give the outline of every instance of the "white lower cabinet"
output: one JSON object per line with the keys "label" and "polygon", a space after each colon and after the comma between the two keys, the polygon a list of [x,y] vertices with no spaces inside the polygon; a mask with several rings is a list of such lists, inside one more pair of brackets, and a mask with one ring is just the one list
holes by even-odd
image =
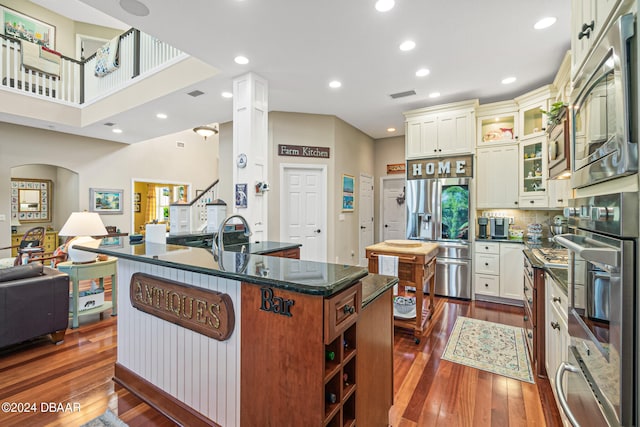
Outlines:
{"label": "white lower cabinet", "polygon": [[474,276],[476,297],[480,299],[484,296],[510,299],[520,305],[523,299],[523,244],[479,241],[475,243],[474,252]]}
{"label": "white lower cabinet", "polygon": [[[555,374],[561,362],[566,361],[568,356],[568,344],[569,342],[567,308],[568,298],[551,277],[545,273],[545,288],[546,292],[545,311],[546,320],[545,331],[545,364],[548,376],[558,408],[560,408],[555,381]],[[568,420],[564,416],[564,412],[560,410],[564,425],[569,426]],[[566,391],[566,377],[563,387]]]}

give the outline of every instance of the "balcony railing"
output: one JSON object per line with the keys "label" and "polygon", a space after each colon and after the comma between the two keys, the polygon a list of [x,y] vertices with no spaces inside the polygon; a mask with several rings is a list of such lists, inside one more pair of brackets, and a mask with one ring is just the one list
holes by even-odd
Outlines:
{"label": "balcony railing", "polygon": [[149,35],[133,28],[119,36],[119,66],[111,72],[101,77],[95,75],[96,54],[82,61],[60,55],[59,72],[47,73],[23,65],[23,52],[21,40],[0,34],[0,87],[21,91],[35,96],[79,105],[91,102],[124,88],[132,79],[154,73],[173,62],[186,58],[187,54]]}

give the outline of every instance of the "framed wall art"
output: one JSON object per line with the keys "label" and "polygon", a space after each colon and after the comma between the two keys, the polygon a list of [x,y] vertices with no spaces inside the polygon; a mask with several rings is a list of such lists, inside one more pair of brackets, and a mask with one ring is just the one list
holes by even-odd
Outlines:
{"label": "framed wall art", "polygon": [[11,178],[11,219],[15,218],[22,223],[35,222],[48,222],[52,221],[52,180],[19,178]]}
{"label": "framed wall art", "polygon": [[247,208],[248,204],[248,200],[247,193],[248,184],[235,184],[235,207],[243,208]]}
{"label": "framed wall art", "polygon": [[342,177],[342,211],[349,212],[354,210],[354,203],[355,177],[350,175],[344,174]]}
{"label": "framed wall art", "polygon": [[37,44],[53,50],[55,49],[55,27],[42,21],[23,14],[4,6],[0,5],[0,14],[2,18],[2,34],[22,40]]}
{"label": "framed wall art", "polygon": [[105,214],[123,214],[123,190],[113,189],[106,189],[90,188],[90,211]]}

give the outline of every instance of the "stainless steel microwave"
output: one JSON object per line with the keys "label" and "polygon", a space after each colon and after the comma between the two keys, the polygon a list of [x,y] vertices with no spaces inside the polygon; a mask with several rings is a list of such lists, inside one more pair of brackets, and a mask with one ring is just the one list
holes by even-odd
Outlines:
{"label": "stainless steel microwave", "polygon": [[566,107],[563,107],[558,117],[557,122],[547,128],[547,132],[549,136],[548,149],[548,163],[549,179],[566,179],[571,175],[570,162],[570,142],[569,121]]}
{"label": "stainless steel microwave", "polygon": [[634,88],[637,83],[637,68],[635,40],[635,18],[631,13],[621,17],[611,25],[599,43],[592,51],[581,73],[577,76],[575,92],[577,96],[571,103],[572,121],[572,163],[573,167],[572,188],[579,188],[638,172],[638,132],[635,118],[637,103]]}

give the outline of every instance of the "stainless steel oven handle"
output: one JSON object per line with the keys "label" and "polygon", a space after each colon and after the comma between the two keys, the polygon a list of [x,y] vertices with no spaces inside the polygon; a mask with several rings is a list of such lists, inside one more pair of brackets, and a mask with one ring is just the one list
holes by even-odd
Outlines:
{"label": "stainless steel oven handle", "polygon": [[555,235],[554,240],[560,245],[574,252],[585,260],[590,262],[599,263],[615,267],[619,267],[620,261],[620,255],[619,250],[613,248],[601,247],[595,248],[583,246],[571,239],[576,237],[572,234],[564,234],[560,235]]}
{"label": "stainless steel oven handle", "polygon": [[572,365],[567,362],[561,362],[556,372],[555,377],[555,384],[556,392],[561,407],[566,416],[573,427],[580,427],[580,426],[574,415],[572,413],[568,405],[563,388],[563,381],[564,373],[567,371],[574,373],[580,373],[579,369]]}

